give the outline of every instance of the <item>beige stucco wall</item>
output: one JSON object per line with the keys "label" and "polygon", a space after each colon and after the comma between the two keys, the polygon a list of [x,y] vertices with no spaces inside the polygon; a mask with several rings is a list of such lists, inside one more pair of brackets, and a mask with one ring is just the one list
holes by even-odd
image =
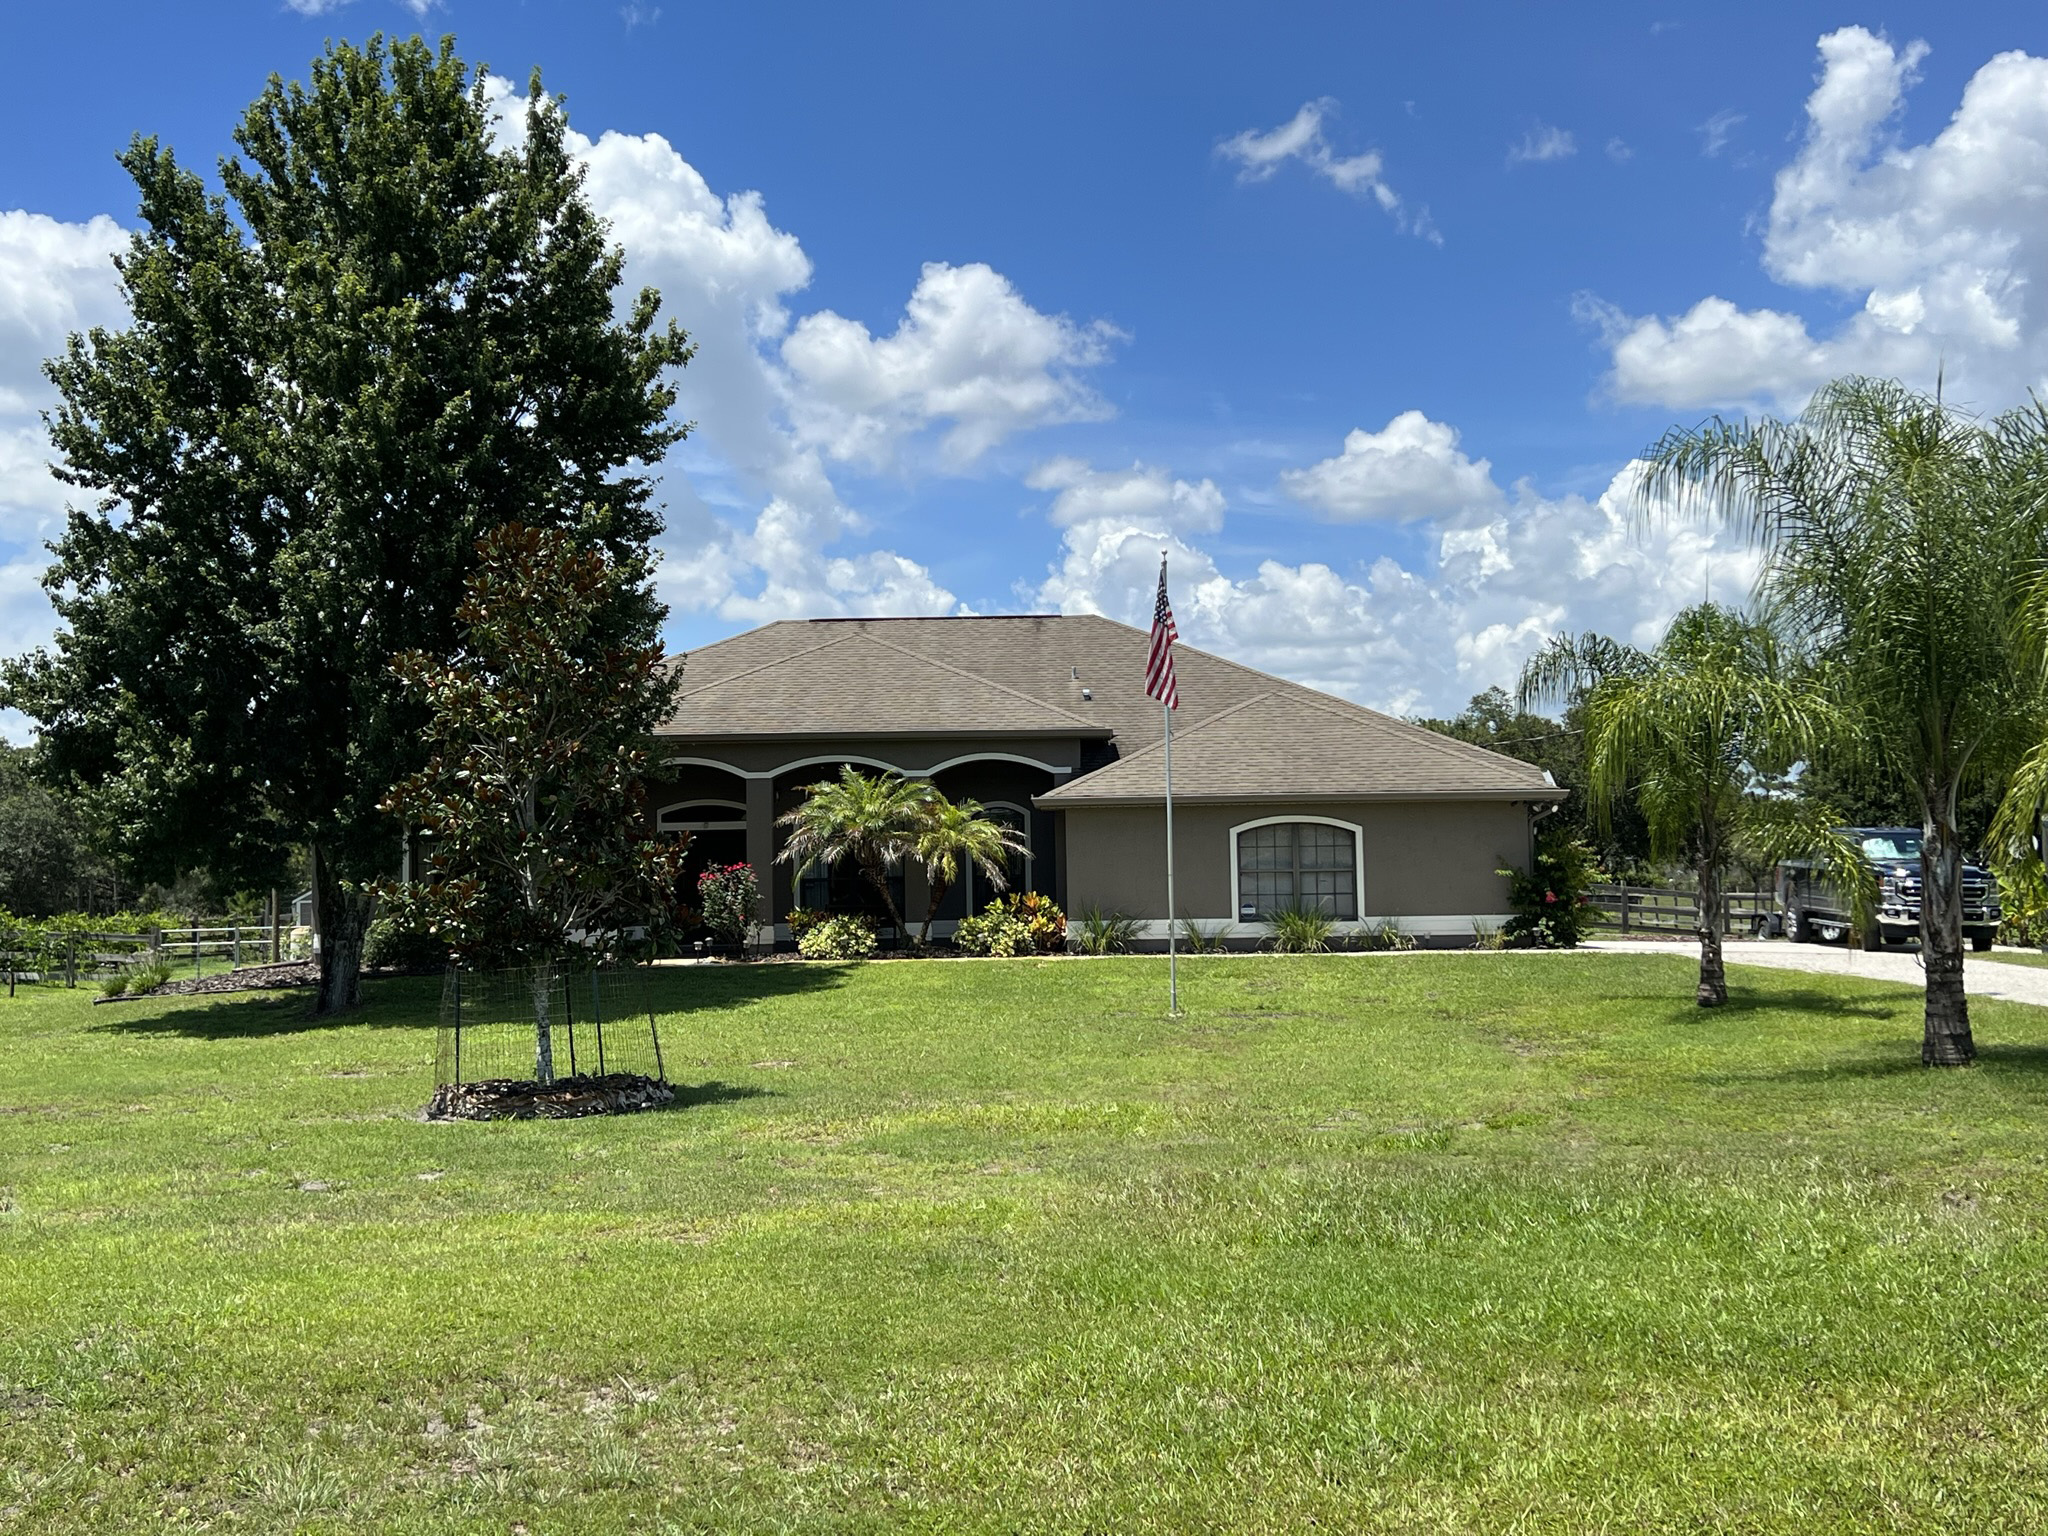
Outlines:
{"label": "beige stucco wall", "polygon": [[[1232,828],[1271,817],[1325,818],[1358,826],[1364,865],[1361,919],[1493,915],[1508,911],[1506,880],[1494,872],[1505,864],[1526,868],[1530,838],[1529,812],[1523,804],[1504,802],[1273,802],[1250,804],[1175,804],[1176,916],[1235,922],[1231,884]],[[1070,912],[1096,905],[1149,919],[1166,917],[1163,809],[1156,806],[1066,810],[1064,832],[1067,896]]]}

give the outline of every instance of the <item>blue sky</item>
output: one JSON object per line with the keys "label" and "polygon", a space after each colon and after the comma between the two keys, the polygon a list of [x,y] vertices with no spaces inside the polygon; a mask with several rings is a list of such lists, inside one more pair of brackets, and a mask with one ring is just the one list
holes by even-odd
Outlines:
{"label": "blue sky", "polygon": [[1090,609],[1141,619],[1161,547],[1175,550],[1175,600],[1188,639],[1388,709],[1445,710],[1513,672],[1548,632],[1592,627],[1648,641],[1680,602],[1741,591],[1751,559],[1726,533],[1626,519],[1628,461],[1667,426],[1718,409],[1795,410],[1819,378],[1847,369],[1894,372],[1995,410],[2042,383],[2048,220],[2048,18],[2040,6],[1583,5],[973,7],[510,3],[78,4],[11,8],[0,35],[19,68],[0,110],[0,461],[0,651],[43,642],[51,621],[33,580],[63,498],[40,470],[33,361],[74,324],[120,317],[104,262],[134,206],[112,155],[139,130],[206,164],[270,71],[297,75],[326,37],[452,30],[465,57],[520,83],[539,64],[590,145],[592,198],[701,344],[682,408],[702,429],[669,466],[665,583],[680,648],[780,615]]}

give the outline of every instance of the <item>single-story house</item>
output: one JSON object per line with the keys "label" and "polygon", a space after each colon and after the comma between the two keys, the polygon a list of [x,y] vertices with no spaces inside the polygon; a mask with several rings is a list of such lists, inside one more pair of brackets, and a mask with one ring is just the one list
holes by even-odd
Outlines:
{"label": "single-story house", "polygon": [[[1347,932],[1391,922],[1420,939],[1469,944],[1476,923],[1499,924],[1508,916],[1503,865],[1528,866],[1533,824],[1565,794],[1539,769],[1182,644],[1174,648],[1180,699],[1172,736],[1177,911],[1166,905],[1162,708],[1143,691],[1148,634],[1099,616],[1007,616],[776,622],[688,653],[680,705],[654,741],[649,807],[657,829],[692,833],[691,864],[751,862],[764,892],[762,919],[784,941],[791,908],[865,906],[870,899],[852,868],[800,874],[781,861],[778,819],[844,763],[929,780],[950,797],[976,799],[1025,834],[1031,851],[1009,872],[1012,886],[1048,893],[1071,915],[1095,906],[1141,919],[1141,936],[1164,942],[1170,919],[1190,919],[1231,939],[1264,936],[1272,911],[1319,905]],[[971,872],[941,903],[933,932],[943,934],[994,893]],[[929,895],[920,870],[902,870],[896,899],[910,922],[923,918]]]}

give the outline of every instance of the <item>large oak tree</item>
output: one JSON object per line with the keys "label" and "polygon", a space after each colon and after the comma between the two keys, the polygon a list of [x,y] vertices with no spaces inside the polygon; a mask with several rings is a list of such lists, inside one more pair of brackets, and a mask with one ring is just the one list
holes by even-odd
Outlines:
{"label": "large oak tree", "polygon": [[311,845],[323,917],[321,1010],[353,1005],[372,882],[396,867],[403,828],[377,806],[392,784],[423,766],[425,703],[402,689],[389,664],[397,652],[449,654],[458,642],[456,612],[480,535],[505,523],[576,528],[626,565],[639,558],[661,525],[645,472],[677,438],[669,376],[691,350],[651,289],[621,307],[622,255],[582,196],[562,102],[531,82],[520,123],[496,133],[486,79],[444,43],[335,44],[302,84],[273,80],[243,116],[216,192],[153,138],[138,138],[121,158],[140,191],[141,227],[118,266],[133,322],[79,336],[47,368],[62,398],[50,421],[60,477],[90,498],[72,511],[45,582],[62,622],[54,647],[7,666],[4,696],[39,722],[46,762],[89,794],[144,873],[205,864],[222,877],[269,883],[287,847]]}

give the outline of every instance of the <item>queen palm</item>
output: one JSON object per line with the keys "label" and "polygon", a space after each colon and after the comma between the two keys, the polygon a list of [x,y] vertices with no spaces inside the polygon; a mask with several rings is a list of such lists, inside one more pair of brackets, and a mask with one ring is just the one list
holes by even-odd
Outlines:
{"label": "queen palm", "polygon": [[1006,859],[1029,853],[1028,844],[1017,830],[988,816],[980,803],[971,799],[954,801],[934,792],[925,804],[924,821],[915,841],[914,856],[926,873],[931,895],[919,938],[920,945],[929,943],[931,925],[944,899],[959,876],[964,863],[980,869],[995,890],[1002,891],[1008,885]]}
{"label": "queen palm", "polygon": [[880,896],[898,935],[908,933],[887,876],[913,854],[935,789],[927,782],[886,773],[870,775],[844,764],[839,778],[805,786],[805,801],[777,820],[790,831],[780,858],[801,873],[816,865],[828,870],[843,858],[854,863]]}
{"label": "queen palm", "polygon": [[1705,603],[1679,613],[1656,648],[1646,653],[1597,635],[1556,638],[1524,668],[1520,690],[1523,705],[1550,698],[1582,705],[1589,797],[1604,824],[1617,802],[1633,791],[1648,828],[1654,857],[1685,860],[1697,878],[1696,931],[1702,949],[1696,999],[1701,1007],[1720,1006],[1728,999],[1721,939],[1725,925],[1724,879],[1739,847],[1761,844],[1819,850],[1837,869],[1844,860],[1822,829],[1798,819],[1791,805],[1756,794],[1758,777],[1808,757],[1819,740],[1840,724],[1830,704],[1786,666],[1769,628],[1731,610]]}
{"label": "queen palm", "polygon": [[1708,423],[1669,434],[1650,452],[1639,490],[1643,504],[1706,511],[1749,531],[1764,556],[1757,593],[1782,635],[1831,668],[1834,699],[1855,725],[1831,746],[1907,787],[1922,813],[1922,957],[1925,974],[1924,1064],[1963,1065],[1975,1058],[1963,982],[1960,799],[1971,783],[1997,781],[2023,749],[2042,740],[2040,646],[2028,639],[2026,595],[2048,553],[2048,484],[2041,471],[2048,421],[2038,406],[1984,424],[1895,382],[1851,378],[1823,387],[1798,419]]}

